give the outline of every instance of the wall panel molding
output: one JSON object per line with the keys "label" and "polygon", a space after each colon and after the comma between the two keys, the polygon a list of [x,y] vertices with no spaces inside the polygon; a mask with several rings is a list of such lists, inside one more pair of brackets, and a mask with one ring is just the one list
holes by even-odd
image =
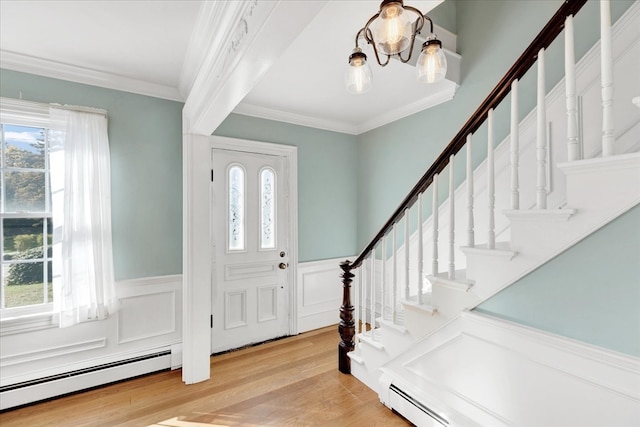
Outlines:
{"label": "wall panel molding", "polygon": [[298,314],[298,329],[299,333],[339,323],[339,308],[342,302],[342,283],[340,277],[341,271],[338,264],[346,259],[354,259],[358,256],[352,256],[316,261],[299,263],[297,275],[298,289],[297,308]]}

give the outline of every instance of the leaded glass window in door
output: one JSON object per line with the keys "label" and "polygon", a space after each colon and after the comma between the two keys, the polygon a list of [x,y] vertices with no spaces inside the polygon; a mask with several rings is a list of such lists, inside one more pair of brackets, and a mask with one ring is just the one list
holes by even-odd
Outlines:
{"label": "leaded glass window in door", "polygon": [[260,196],[261,216],[260,249],[275,249],[276,245],[275,230],[275,181],[276,177],[272,168],[265,168],[261,170],[260,179]]}
{"label": "leaded glass window in door", "polygon": [[228,251],[241,251],[245,250],[245,171],[240,165],[235,165],[229,168],[228,177]]}

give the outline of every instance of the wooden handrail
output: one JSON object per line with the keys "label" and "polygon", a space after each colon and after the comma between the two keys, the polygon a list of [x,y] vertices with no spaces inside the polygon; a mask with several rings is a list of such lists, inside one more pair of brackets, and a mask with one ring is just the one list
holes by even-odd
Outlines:
{"label": "wooden handrail", "polygon": [[584,5],[587,0],[566,0],[545,26],[507,72],[424,174],[369,244],[365,248],[354,262],[345,261],[339,265],[343,272],[343,301],[340,310],[340,317],[339,332],[342,340],[339,345],[339,370],[344,373],[350,373],[350,360],[347,354],[354,349],[355,324],[353,318],[354,308],[351,303],[350,296],[351,281],[354,276],[352,270],[361,266],[363,262],[381,240],[404,215],[406,210],[412,207],[420,193],[424,192],[431,184],[435,175],[443,171],[449,162],[450,157],[458,153],[465,145],[467,136],[477,131],[486,119],[490,110],[496,108],[509,93],[513,82],[522,78],[535,63],[540,49],[547,49],[564,28],[566,18],[577,13]]}
{"label": "wooden handrail", "polygon": [[415,202],[419,194],[427,189],[431,183],[435,174],[441,172],[447,166],[450,156],[458,153],[465,144],[467,135],[475,133],[486,119],[489,110],[497,107],[510,91],[511,85],[514,80],[522,78],[531,67],[535,64],[539,50],[547,48],[563,30],[566,16],[575,15],[588,0],[566,0],[563,4],[508,71],[447,146],[413,188],[369,244],[351,265],[352,269],[360,266],[364,260],[379,242],[385,234],[389,232],[395,223],[399,222],[402,218],[406,209],[411,207]]}

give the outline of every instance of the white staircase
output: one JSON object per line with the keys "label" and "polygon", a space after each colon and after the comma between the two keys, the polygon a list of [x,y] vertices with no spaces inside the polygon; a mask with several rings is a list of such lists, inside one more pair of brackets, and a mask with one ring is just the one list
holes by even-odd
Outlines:
{"label": "white staircase", "polygon": [[[536,208],[539,186],[531,185],[531,191],[520,189],[520,204],[532,209],[513,209],[508,196],[513,188],[509,179],[514,167],[509,136],[492,153],[495,164],[481,163],[472,173],[475,190],[469,196],[467,183],[460,184],[447,202],[437,205],[438,218],[429,217],[411,236],[405,228],[405,242],[387,257],[386,250],[373,251],[368,265],[374,268],[359,276],[356,293],[356,320],[374,325],[372,330],[358,330],[351,358],[351,373],[379,394],[383,402],[418,425],[604,425],[629,425],[630,420],[640,421],[640,363],[636,358],[610,354],[599,349],[468,311],[512,284],[640,203],[640,110],[630,101],[637,93],[616,92],[616,155],[600,157],[600,139],[583,138],[581,148],[587,159],[568,161],[564,79],[546,97],[548,165],[536,146],[537,110],[519,123],[519,174],[522,182],[534,182],[543,162],[546,210]],[[637,60],[640,55],[640,6],[637,1],[612,29],[615,75],[640,75]],[[600,90],[597,57],[601,48],[597,44],[576,66],[578,93],[587,99]],[[599,406],[566,412],[566,406],[582,400],[566,396],[580,392],[609,405],[606,412]],[[437,240],[438,234],[453,236],[460,224],[468,224],[469,242],[461,244],[449,239]],[[487,199],[491,207],[492,187],[496,191],[495,214],[479,212],[477,207]],[[582,135],[602,134],[601,123],[584,122]],[[551,378],[559,390],[541,391]],[[536,405],[549,408],[547,416],[532,410]],[[436,245],[429,251],[432,240],[422,244],[424,236],[435,236]],[[514,382],[503,376],[523,371]],[[544,402],[525,401],[540,398],[538,393],[548,393]],[[440,266],[434,275],[429,259]],[[443,261],[438,262],[438,254],[452,254]],[[411,297],[395,299],[394,295],[406,296],[405,283]],[[486,176],[494,169],[495,182]],[[506,342],[522,348],[503,347]],[[492,233],[496,235],[496,244],[490,242]],[[472,244],[476,241],[490,241],[486,244]],[[600,104],[585,108],[602,109]],[[446,263],[449,271],[441,272]],[[418,271],[424,278],[420,284]],[[612,413],[608,419],[601,414]]]}

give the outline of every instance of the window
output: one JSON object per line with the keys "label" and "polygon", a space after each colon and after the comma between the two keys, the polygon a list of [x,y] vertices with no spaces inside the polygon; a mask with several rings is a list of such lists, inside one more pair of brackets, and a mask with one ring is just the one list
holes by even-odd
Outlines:
{"label": "window", "polygon": [[48,325],[25,319],[32,315],[48,313],[55,314],[61,326],[70,326],[83,321],[106,318],[117,309],[112,260],[110,190],[110,160],[106,113],[101,110],[71,108],[0,98],[0,237],[2,282],[0,288],[0,317],[3,333]]}
{"label": "window", "polygon": [[0,232],[2,284],[0,291],[0,306],[1,310],[24,308],[18,312],[32,311],[51,311],[53,298],[52,277],[52,224],[51,201],[49,181],[49,151],[48,132],[43,121],[39,127],[32,124],[39,121],[37,117],[22,121],[17,117],[5,117],[4,113],[0,125]]}

